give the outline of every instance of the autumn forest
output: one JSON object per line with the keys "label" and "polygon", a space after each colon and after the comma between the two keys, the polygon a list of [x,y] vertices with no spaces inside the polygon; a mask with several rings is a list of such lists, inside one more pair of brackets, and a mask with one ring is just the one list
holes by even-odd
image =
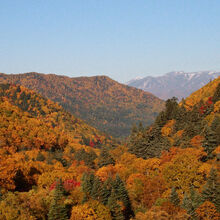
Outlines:
{"label": "autumn forest", "polygon": [[102,220],[215,220],[220,219],[220,90],[220,76],[186,98],[179,102],[175,97],[164,101],[147,92],[120,84],[105,76],[72,78],[34,73],[13,75],[0,74],[0,220]]}

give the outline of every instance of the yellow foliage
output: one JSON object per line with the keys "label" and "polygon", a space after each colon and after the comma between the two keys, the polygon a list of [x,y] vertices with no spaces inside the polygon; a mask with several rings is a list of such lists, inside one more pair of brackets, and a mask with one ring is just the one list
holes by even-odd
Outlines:
{"label": "yellow foliage", "polygon": [[74,206],[72,209],[71,217],[70,220],[111,220],[110,210],[104,206],[104,205],[99,202],[95,200],[90,200],[89,202],[85,203],[82,205]]}
{"label": "yellow foliage", "polygon": [[180,192],[184,192],[189,190],[189,189],[192,184],[196,187],[199,187],[204,184],[205,180],[204,176],[199,172],[199,168],[201,167],[202,163],[199,159],[203,153],[203,152],[204,151],[195,149],[189,148],[185,149],[183,149],[181,153],[177,154],[172,160],[171,162],[165,163],[164,168],[162,172],[165,179],[169,186],[172,187],[174,186],[180,189]]}
{"label": "yellow foliage", "polygon": [[0,201],[0,220],[38,220],[33,216],[28,211],[24,205],[22,200],[19,198],[17,194],[9,192],[5,197],[4,200]]}
{"label": "yellow foliage", "polygon": [[152,208],[148,211],[144,213],[142,213],[140,212],[136,214],[135,219],[136,220],[166,220],[170,219],[170,217],[168,213],[164,211],[160,210],[160,208],[158,207],[154,207]]}
{"label": "yellow foliage", "polygon": [[205,138],[199,135],[196,135],[198,136],[194,136],[191,140],[190,143],[193,147],[197,148],[201,148],[202,147],[202,143],[204,139]]}
{"label": "yellow foliage", "polygon": [[[207,102],[208,98],[213,96],[215,91],[217,87],[220,82],[220,77],[218,77],[200,89],[193,93],[187,98],[185,100],[185,107],[190,110],[191,110],[193,106],[201,101]],[[181,106],[184,103],[180,103]]]}
{"label": "yellow foliage", "polygon": [[217,101],[214,106],[214,112],[216,113],[220,113],[220,101]]}
{"label": "yellow foliage", "polygon": [[163,136],[167,136],[171,135],[171,134],[173,131],[173,127],[175,124],[175,120],[170,120],[170,122],[169,120],[165,126],[164,124],[164,126],[161,130],[161,132]]}
{"label": "yellow foliage", "polygon": [[104,182],[105,181],[110,177],[111,178],[115,178],[115,176],[117,171],[115,167],[114,166],[110,164],[110,165],[102,167],[96,172],[96,177],[97,175],[100,179],[100,180]]}

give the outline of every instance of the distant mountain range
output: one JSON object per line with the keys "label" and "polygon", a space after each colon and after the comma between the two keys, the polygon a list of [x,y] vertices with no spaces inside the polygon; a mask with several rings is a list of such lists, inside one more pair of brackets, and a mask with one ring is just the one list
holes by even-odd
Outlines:
{"label": "distant mountain range", "polygon": [[60,76],[53,74],[41,74],[31,72],[33,73],[19,74],[4,74],[0,73],[0,83],[7,83],[21,85],[29,89],[31,89],[52,100],[61,104],[63,108],[71,113],[75,116],[84,120],[92,126],[113,136],[116,137],[128,136],[131,128],[133,124],[141,122],[145,125],[151,124],[160,111],[164,108],[164,101],[145,91],[121,84],[113,80],[106,76],[82,77],[72,78],[65,76]]}
{"label": "distant mountain range", "polygon": [[148,76],[144,78],[136,77],[138,78],[133,79],[126,83],[127,85],[131,86],[150,92],[156,96],[160,98],[165,100],[174,96],[178,98],[180,102],[182,100],[181,99],[186,97],[188,96],[193,92],[199,89],[210,81],[220,76],[220,72],[209,71],[193,72],[186,72],[181,71],[177,72],[170,72],[162,76],[155,77],[149,76]]}

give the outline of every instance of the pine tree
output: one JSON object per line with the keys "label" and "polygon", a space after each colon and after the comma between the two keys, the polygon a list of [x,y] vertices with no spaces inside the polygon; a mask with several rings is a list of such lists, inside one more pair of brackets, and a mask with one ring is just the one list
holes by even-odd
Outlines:
{"label": "pine tree", "polygon": [[213,154],[212,153],[214,149],[215,151],[215,147],[216,149],[218,142],[217,144],[218,140],[217,142],[218,133],[217,135],[215,131],[214,131],[207,125],[205,128],[205,139],[203,143],[203,148],[204,146],[206,153],[207,151],[208,158],[213,158]]}
{"label": "pine tree", "polygon": [[117,202],[117,196],[118,198],[117,194],[114,190],[113,188],[111,194],[108,199],[107,205],[110,210],[111,214],[113,220],[124,220],[124,217],[120,206]]}
{"label": "pine tree", "polygon": [[48,216],[48,220],[66,220],[68,219],[67,210],[65,206],[62,201],[63,195],[64,197],[65,189],[64,191],[62,180],[60,179],[57,183],[55,188],[52,202],[51,202],[49,211]]}
{"label": "pine tree", "polygon": [[128,193],[125,187],[124,183],[117,174],[116,177],[116,178],[113,184],[113,188],[115,193],[116,193],[117,199],[120,201],[122,201],[125,207],[124,214],[125,219],[128,219],[134,215],[132,214],[134,214],[132,209],[130,200],[128,194]]}
{"label": "pine tree", "polygon": [[100,201],[101,199],[102,201],[102,184],[99,178],[97,177],[95,177],[93,184],[92,190],[91,191],[91,195],[92,199]]}
{"label": "pine tree", "polygon": [[92,174],[84,173],[83,177],[82,178],[82,189],[84,193],[84,195],[83,202],[87,202],[90,199],[92,190],[93,188],[94,183],[95,179],[95,178],[94,174]]}
{"label": "pine tree", "polygon": [[184,195],[184,197],[182,203],[182,208],[183,208],[188,211],[186,212],[193,218],[191,219],[196,219],[196,214],[195,210],[202,204],[202,200],[200,194],[196,191],[195,190],[193,186],[191,186],[189,196],[186,192]]}
{"label": "pine tree", "polygon": [[207,200],[213,203],[216,207],[218,212],[220,212],[220,186],[218,174],[216,169],[212,168],[210,172],[210,174],[208,178],[207,182],[204,187],[202,193],[203,200],[205,201]]}
{"label": "pine tree", "polygon": [[220,145],[220,134],[219,136],[220,132],[220,116],[216,115],[213,120],[211,126],[212,131],[214,131],[216,135],[214,136],[216,136],[217,146]]}
{"label": "pine tree", "polygon": [[102,202],[105,206],[108,202],[108,198],[110,197],[112,188],[112,180],[113,179],[109,178],[104,182],[103,187],[101,194],[102,193],[101,199],[102,197]]}
{"label": "pine tree", "polygon": [[188,194],[185,192],[184,195],[182,202],[182,203],[181,207],[186,210],[187,210],[188,213],[192,208],[192,205]]}
{"label": "pine tree", "polygon": [[170,198],[171,204],[172,202],[175,206],[179,206],[180,202],[180,201],[177,191],[176,193],[176,189],[174,186],[171,191]]}
{"label": "pine tree", "polygon": [[106,148],[105,147],[101,149],[101,152],[99,158],[98,164],[99,168],[103,167],[104,166],[108,166],[106,165],[113,164],[114,166],[115,162],[114,159],[113,159]]}
{"label": "pine tree", "polygon": [[215,103],[220,100],[220,82],[217,87],[213,96],[213,99],[212,99],[214,103]]}
{"label": "pine tree", "polygon": [[179,107],[177,101],[179,100],[175,97],[172,98],[167,100],[165,104],[165,112],[166,118],[167,120],[176,119],[177,114],[178,110]]}
{"label": "pine tree", "polygon": [[195,190],[193,186],[191,186],[190,189],[190,198],[192,205],[193,209],[192,212],[193,210],[193,215],[195,215],[195,211],[202,203],[202,198],[200,194],[199,195],[198,191]]}

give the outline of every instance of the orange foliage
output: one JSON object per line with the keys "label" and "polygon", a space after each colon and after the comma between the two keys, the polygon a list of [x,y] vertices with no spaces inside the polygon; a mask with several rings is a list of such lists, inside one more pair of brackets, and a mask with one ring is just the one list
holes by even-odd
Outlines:
{"label": "orange foliage", "polygon": [[190,143],[193,147],[198,148],[202,147],[202,143],[204,139],[205,138],[199,135],[196,135],[198,136],[194,136],[191,140]]}
{"label": "orange foliage", "polygon": [[199,219],[204,220],[202,219],[207,220],[219,220],[220,218],[220,213],[218,213],[214,204],[208,201],[205,202],[196,209],[196,212],[199,218]]}
{"label": "orange foliage", "polygon": [[113,165],[109,165],[107,166],[101,167],[96,173],[96,177],[97,175],[100,179],[100,180],[104,182],[105,181],[109,178],[115,178],[116,173],[117,173],[116,169]]}

